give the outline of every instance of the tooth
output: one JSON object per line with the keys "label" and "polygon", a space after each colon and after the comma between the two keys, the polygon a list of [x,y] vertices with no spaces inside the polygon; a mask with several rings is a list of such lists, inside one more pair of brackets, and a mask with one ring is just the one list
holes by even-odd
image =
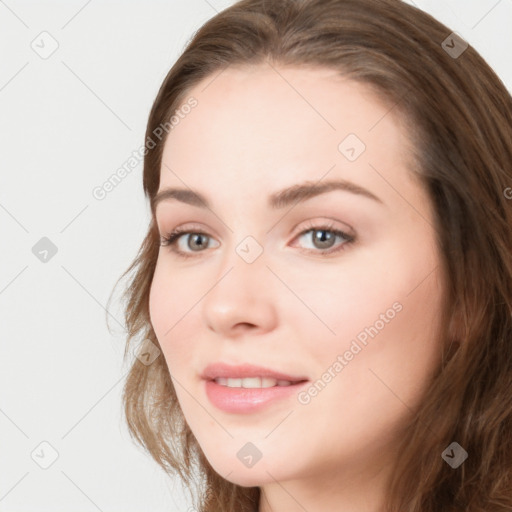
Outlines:
{"label": "tooth", "polygon": [[264,377],[264,378],[261,379],[261,387],[264,388],[272,387],[276,385],[277,383],[276,379]]}
{"label": "tooth", "polygon": [[255,378],[246,378],[242,379],[241,387],[245,388],[261,388],[261,378],[257,377],[253,377]]}
{"label": "tooth", "polygon": [[248,388],[252,389],[256,388],[265,388],[277,386],[287,386],[292,385],[292,382],[285,380],[279,380],[272,378],[265,377],[241,378],[230,378],[218,377],[214,379],[217,384],[229,387],[236,388]]}
{"label": "tooth", "polygon": [[242,379],[232,378],[228,378],[227,381],[227,386],[230,387],[242,387]]}

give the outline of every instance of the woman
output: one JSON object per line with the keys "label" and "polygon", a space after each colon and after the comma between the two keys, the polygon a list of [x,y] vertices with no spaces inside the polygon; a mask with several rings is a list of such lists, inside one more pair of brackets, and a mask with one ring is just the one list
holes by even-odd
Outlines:
{"label": "woman", "polygon": [[502,82],[473,48],[428,14],[398,0],[243,0],[210,19],[196,34],[161,85],[147,124],[143,183],[153,218],[136,259],[122,276],[134,272],[126,289],[127,354],[135,339],[142,340],[126,382],[123,399],[130,433],[166,471],[178,473],[192,492],[197,511],[403,511],[412,512],[512,510],[512,189],[512,99]]}

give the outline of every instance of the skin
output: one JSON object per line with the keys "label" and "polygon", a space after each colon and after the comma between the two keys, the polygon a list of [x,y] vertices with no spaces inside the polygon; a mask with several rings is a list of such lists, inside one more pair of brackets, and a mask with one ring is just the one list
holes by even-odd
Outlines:
{"label": "skin", "polygon": [[[194,87],[189,94],[199,103],[170,133],[164,148],[160,187],[187,187],[204,194],[212,204],[211,211],[172,200],[159,203],[156,215],[161,236],[180,226],[207,233],[196,250],[192,235],[182,235],[177,247],[193,256],[183,260],[167,247],[161,246],[150,294],[150,318],[166,361],[186,420],[213,468],[229,481],[244,486],[262,487],[261,511],[314,511],[375,512],[381,509],[400,430],[406,426],[440,358],[440,319],[444,289],[435,237],[432,206],[426,191],[414,180],[406,161],[410,145],[400,120],[366,88],[325,68],[232,67]],[[219,361],[235,364],[249,362],[318,381],[330,367],[334,378],[305,405],[296,396],[273,404],[257,413],[237,414],[220,411],[208,399],[200,375],[207,364]],[[382,202],[337,189],[279,211],[267,206],[267,195],[297,183],[322,181],[345,178],[373,192]],[[332,370],[334,362],[349,349],[356,336],[385,315],[396,302],[402,307],[350,361],[338,373]],[[337,236],[330,247],[314,241],[315,232],[303,232],[330,221],[335,228],[356,236],[353,245]],[[338,144],[351,132],[366,144],[366,150],[352,163],[338,149]],[[235,248],[249,235],[258,241],[264,252],[250,265],[239,256]],[[237,453],[249,440],[262,452],[262,458],[249,469],[237,459]],[[342,250],[323,257],[329,248]]]}

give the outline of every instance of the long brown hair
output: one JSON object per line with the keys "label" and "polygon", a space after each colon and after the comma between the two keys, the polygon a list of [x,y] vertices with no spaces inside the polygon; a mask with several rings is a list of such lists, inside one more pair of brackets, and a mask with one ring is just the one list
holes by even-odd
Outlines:
{"label": "long brown hair", "polygon": [[[147,339],[159,346],[149,318],[149,292],[159,250],[159,236],[154,216],[153,199],[158,189],[164,137],[158,127],[167,125],[195,85],[230,66],[263,64],[330,68],[370,88],[403,119],[413,148],[411,169],[428,192],[435,211],[435,226],[447,288],[444,324],[446,336],[441,364],[429,384],[413,421],[407,426],[392,477],[387,504],[389,512],[512,511],[512,188],[512,98],[502,82],[472,46],[465,48],[451,30],[421,10],[397,0],[242,0],[213,17],[197,31],[162,83],[149,116],[145,142],[153,142],[144,157],[143,189],[151,204],[152,219],[137,256],[120,278],[131,276],[124,293],[127,336],[125,359],[134,341]],[[210,466],[183,417],[164,357],[159,357],[149,366],[134,358],[125,382],[123,401],[129,432],[167,473],[179,475],[191,493],[198,512],[258,511],[260,487],[242,487],[225,480]],[[441,454],[454,441],[469,454],[458,468],[451,468]]]}

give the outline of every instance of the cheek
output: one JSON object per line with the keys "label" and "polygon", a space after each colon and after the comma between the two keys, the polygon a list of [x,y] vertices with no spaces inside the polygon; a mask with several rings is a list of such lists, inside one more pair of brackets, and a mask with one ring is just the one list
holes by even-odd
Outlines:
{"label": "cheek", "polygon": [[307,355],[316,373],[307,396],[301,396],[302,403],[310,403],[302,407],[303,421],[309,421],[311,431],[325,431],[325,411],[329,411],[332,432],[344,426],[339,443],[325,448],[325,455],[336,446],[341,450],[346,446],[357,446],[365,440],[359,451],[378,445],[386,435],[393,436],[394,432],[408,421],[410,411],[420,398],[430,375],[439,363],[438,322],[440,308],[439,291],[434,273],[410,294],[419,281],[413,265],[401,266],[401,280],[395,280],[391,274],[370,288],[365,288],[373,281],[367,278],[360,289],[349,297],[341,292],[332,299],[332,305],[326,303],[325,307],[336,308],[337,318],[332,314],[333,323],[329,325],[336,331],[336,337],[321,326],[314,330],[311,319],[304,319],[298,327],[308,345]]}
{"label": "cheek", "polygon": [[149,296],[149,313],[152,326],[160,342],[160,338],[163,327],[165,317],[164,313],[168,308],[167,303],[170,298],[165,291],[167,287],[162,272],[161,272],[159,263],[157,260],[157,264],[151,285]]}
{"label": "cheek", "polygon": [[149,295],[149,309],[151,324],[161,347],[170,372],[178,378],[190,365],[182,363],[190,361],[194,351],[198,330],[197,314],[201,310],[198,301],[205,292],[204,286],[191,285],[190,278],[186,272],[178,272],[167,269],[164,262],[158,260]]}
{"label": "cheek", "polygon": [[[398,273],[393,270],[395,260],[391,257],[387,258],[385,253],[379,254],[376,263],[376,254],[360,250],[356,257],[341,262],[339,266],[327,265],[323,268],[319,265],[310,279],[304,279],[304,270],[299,268],[296,274],[283,271],[285,279],[300,301],[292,297],[289,302],[290,325],[298,325],[297,333],[308,333],[304,338],[304,342],[311,342],[313,351],[327,353],[326,347],[331,347],[331,352],[340,350],[367,327],[379,320],[381,314],[394,318],[396,312],[392,305],[398,302],[403,303],[406,294],[413,286],[415,271],[411,275],[407,275],[408,269],[403,263]],[[314,342],[319,339],[323,340],[321,346]]]}
{"label": "cheek", "polygon": [[190,301],[189,296],[192,296],[194,292],[191,287],[186,285],[183,274],[169,269],[164,258],[159,257],[155,270],[149,296],[149,309],[151,321],[157,336],[162,336],[172,328],[172,332],[179,328],[178,320],[187,312],[185,307]]}
{"label": "cheek", "polygon": [[197,322],[193,320],[193,312],[189,309],[198,301],[193,299],[193,291],[190,286],[185,286],[175,272],[172,274],[157,264],[149,295],[149,309],[151,322],[165,359],[177,398],[184,416],[192,425],[209,420],[197,408],[197,404],[187,390],[192,389],[190,385],[191,366],[196,348],[194,336],[197,336]]}
{"label": "cheek", "polygon": [[373,366],[381,368],[389,382],[396,381],[398,385],[414,381],[415,375],[420,382],[436,363],[440,351],[439,343],[442,290],[439,267],[434,272],[437,262],[426,246],[424,251],[419,251],[416,257],[397,257],[401,252],[400,247],[390,246],[379,252],[359,251],[357,259],[347,263],[347,267],[334,272],[332,268],[314,273],[316,278],[300,285],[296,280],[294,289],[308,307],[309,311],[302,307],[294,317],[297,329],[317,365],[317,371],[326,371],[336,360],[338,355],[347,354],[348,367],[364,367],[364,372],[356,376],[361,392],[375,377],[367,369]]}

